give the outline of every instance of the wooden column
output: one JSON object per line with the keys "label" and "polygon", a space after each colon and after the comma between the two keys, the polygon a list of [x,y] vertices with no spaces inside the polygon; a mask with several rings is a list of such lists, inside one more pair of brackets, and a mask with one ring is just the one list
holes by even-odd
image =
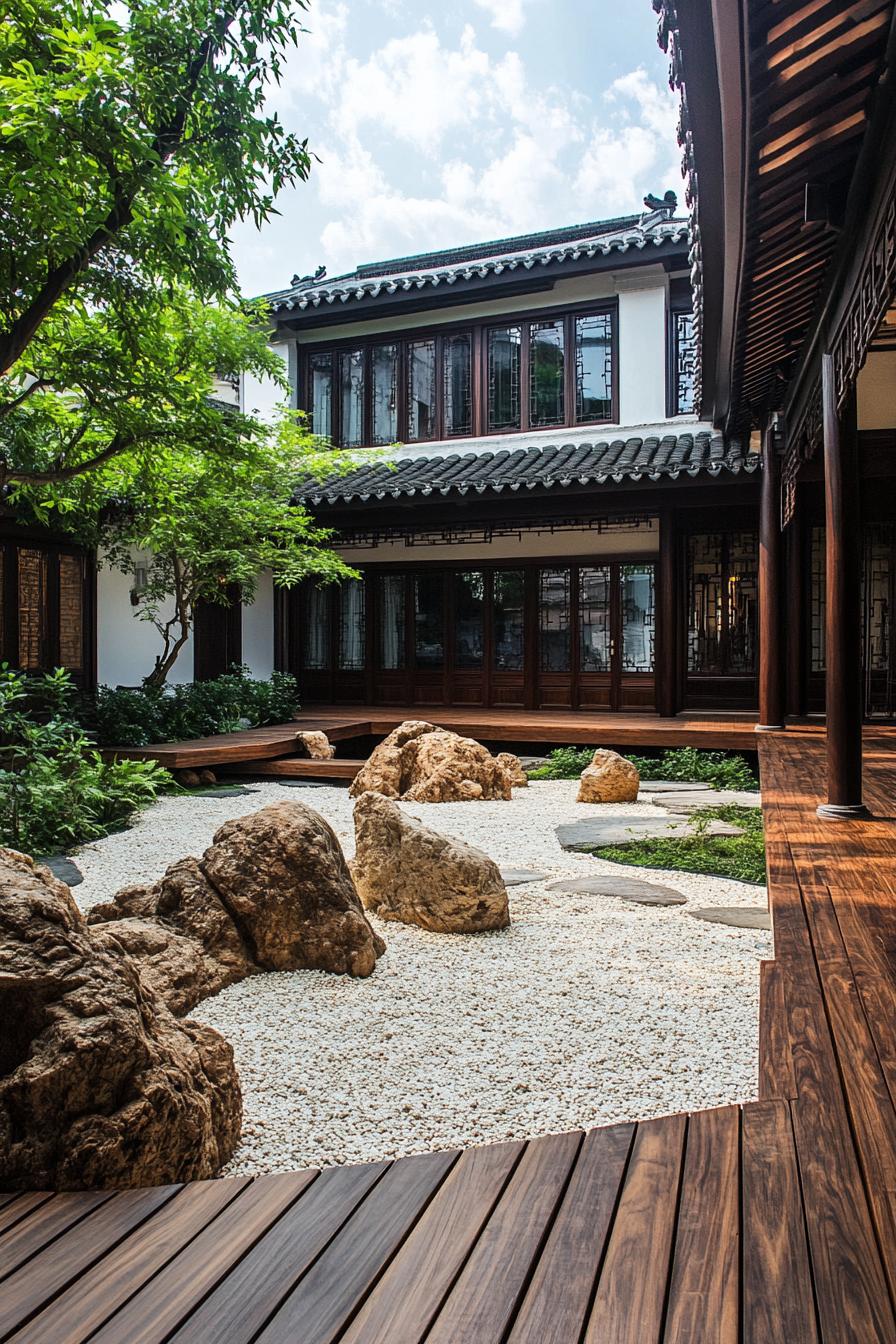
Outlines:
{"label": "wooden column", "polygon": [[822,355],[822,381],[826,534],[826,702],[827,802],[818,808],[819,817],[838,820],[867,816],[862,800],[862,717],[861,536],[858,503],[858,457],[855,391],[854,387],[841,413],[837,410],[834,365],[831,354]]}
{"label": "wooden column", "polygon": [[759,720],[756,726],[757,733],[784,729],[784,634],[782,624],[781,584],[783,543],[780,522],[779,489],[779,467],[774,441],[774,432],[770,424],[763,430],[760,512],[759,560]]}

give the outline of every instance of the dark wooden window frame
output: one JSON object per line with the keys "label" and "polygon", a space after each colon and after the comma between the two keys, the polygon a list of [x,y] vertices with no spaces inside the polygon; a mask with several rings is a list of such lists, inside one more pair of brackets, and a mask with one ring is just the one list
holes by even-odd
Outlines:
{"label": "dark wooden window frame", "polygon": [[[576,687],[581,677],[592,675],[580,666],[578,572],[583,568],[615,564],[653,564],[659,574],[660,552],[615,551],[604,554],[549,555],[516,559],[512,556],[483,560],[446,559],[360,564],[356,567],[365,582],[365,668],[347,671],[337,668],[338,583],[324,586],[329,595],[329,662],[327,668],[303,670],[301,632],[305,627],[305,585],[295,589],[292,603],[286,593],[276,608],[275,646],[280,670],[294,671],[303,691],[305,682],[313,684],[315,701],[376,703],[374,689],[378,676],[406,676],[410,684],[416,675],[443,680],[446,692],[452,676],[481,675],[488,682],[502,670],[494,668],[494,573],[503,569],[524,571],[524,641],[523,664],[518,673],[524,680],[529,697],[534,697],[540,677],[567,676]],[[570,614],[570,670],[565,673],[543,673],[539,668],[538,572],[543,569],[568,568],[572,575]],[[440,571],[444,576],[443,588],[444,658],[440,668],[415,668],[413,594],[413,577],[421,571]],[[454,617],[454,587],[450,579],[457,571],[481,571],[485,572],[483,664],[481,668],[459,668],[455,660],[456,623]],[[405,648],[403,668],[392,670],[380,668],[378,645],[379,623],[378,598],[374,596],[376,578],[390,573],[404,576]],[[659,681],[666,675],[656,650],[654,671],[643,674]]]}
{"label": "dark wooden window frame", "polygon": [[96,685],[96,562],[93,553],[70,543],[48,539],[39,532],[23,529],[0,537],[0,551],[2,555],[2,619],[0,623],[0,662],[6,662],[12,667],[18,667],[19,641],[18,555],[19,549],[32,549],[44,552],[57,563],[49,565],[46,597],[48,636],[41,671],[51,671],[60,665],[60,602],[58,558],[63,555],[75,558],[82,566],[82,669],[74,674],[76,682],[87,690]]}
{"label": "dark wooden window frame", "polygon": [[667,417],[671,419],[686,416],[694,416],[697,412],[696,406],[688,410],[681,410],[678,403],[678,350],[677,319],[681,314],[692,315],[693,311],[689,282],[686,291],[682,285],[673,283],[667,313],[666,344],[666,405]]}
{"label": "dark wooden window frame", "polygon": [[[448,440],[454,443],[481,436],[498,437],[555,428],[586,429],[590,426],[618,423],[619,395],[619,337],[618,302],[615,298],[595,302],[497,314],[469,320],[343,338],[337,341],[317,341],[299,345],[298,408],[310,412],[310,361],[313,354],[332,353],[331,423],[333,444],[339,445],[342,429],[337,357],[342,350],[364,350],[365,379],[363,444],[358,446],[370,447],[372,435],[373,394],[371,372],[374,346],[398,345],[398,408],[396,441],[406,444],[421,444]],[[564,321],[564,420],[553,426],[537,425],[533,431],[529,424],[529,341],[527,333],[523,334],[520,371],[520,428],[488,430],[488,339],[488,329],[560,320]],[[593,315],[608,315],[611,320],[611,347],[612,369],[610,414],[604,418],[579,422],[576,417],[575,354],[575,319]],[[408,439],[408,345],[427,338],[436,340],[436,432],[427,439]],[[471,338],[471,433],[453,436],[445,433],[444,342],[440,338],[468,332]]]}

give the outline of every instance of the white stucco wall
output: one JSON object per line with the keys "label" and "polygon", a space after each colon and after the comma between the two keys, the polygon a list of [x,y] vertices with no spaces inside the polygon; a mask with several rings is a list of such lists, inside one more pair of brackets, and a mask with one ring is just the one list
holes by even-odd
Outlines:
{"label": "white stucco wall", "polygon": [[[156,655],[161,651],[162,640],[151,622],[140,620],[130,601],[133,577],[103,564],[97,576],[97,675],[99,684],[137,686],[152,671]],[[191,682],[193,678],[193,649],[191,638],[181,651],[169,677],[171,683]]]}
{"label": "white stucco wall", "polygon": [[259,577],[254,604],[242,606],[242,660],[250,669],[253,676],[259,679],[270,678],[274,665],[274,593],[272,577],[268,570]]}
{"label": "white stucco wall", "polygon": [[872,352],[868,356],[865,364],[859,373],[857,391],[858,429],[863,430],[872,430],[896,428],[896,352]]}
{"label": "white stucco wall", "polygon": [[666,415],[666,376],[667,370],[666,347],[666,291],[665,276],[659,284],[655,279],[634,277],[619,293],[619,408],[620,424],[624,426],[662,421]]}
{"label": "white stucco wall", "polygon": [[576,556],[652,555],[659,551],[659,524],[657,519],[649,519],[636,529],[609,527],[601,532],[595,529],[541,530],[522,531],[487,542],[473,542],[465,544],[430,544],[424,541],[409,545],[402,539],[387,541],[375,547],[340,547],[339,552],[349,564],[398,563],[411,566],[416,558],[429,561],[442,559],[457,565],[478,561],[507,560],[511,562],[549,557]]}

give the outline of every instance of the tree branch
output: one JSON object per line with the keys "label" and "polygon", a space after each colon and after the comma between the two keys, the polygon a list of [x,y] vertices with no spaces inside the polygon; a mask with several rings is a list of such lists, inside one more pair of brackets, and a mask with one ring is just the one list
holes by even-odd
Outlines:
{"label": "tree branch", "polygon": [[[145,162],[129,184],[120,179],[113,186],[113,204],[100,224],[80,247],[50,270],[44,283],[25,309],[0,336],[0,374],[7,372],[20,357],[60,297],[92,262],[103,247],[133,221],[133,204],[149,171]],[[235,17],[235,13],[225,13],[216,22],[214,32],[206,35],[188,68],[183,94],[175,113],[158,128],[153,139],[152,152],[164,165],[175,152],[182,138],[188,114],[193,102],[201,73],[216,52]]]}
{"label": "tree branch", "polygon": [[25,402],[31,396],[37,392],[51,386],[50,381],[42,378],[37,378],[15,397],[0,403],[0,418],[5,418]]}

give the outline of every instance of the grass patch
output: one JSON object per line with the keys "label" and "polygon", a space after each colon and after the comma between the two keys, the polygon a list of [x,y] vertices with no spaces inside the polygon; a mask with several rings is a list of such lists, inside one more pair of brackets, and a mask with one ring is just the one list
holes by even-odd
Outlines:
{"label": "grass patch", "polygon": [[[756,775],[744,756],[736,752],[712,751],[690,747],[669,750],[655,756],[626,755],[638,769],[642,779],[701,782],[718,789],[741,790],[755,790],[759,787]],[[594,748],[579,748],[569,746],[554,749],[545,763],[529,772],[529,779],[540,780],[577,779],[593,758]]]}
{"label": "grass patch", "polygon": [[[693,835],[640,840],[625,844],[599,848],[590,851],[601,858],[626,865],[690,872],[762,883],[766,882],[766,863],[761,809],[730,805],[700,811],[690,819]],[[706,835],[708,824],[714,818],[742,827],[742,835],[731,837]]]}

